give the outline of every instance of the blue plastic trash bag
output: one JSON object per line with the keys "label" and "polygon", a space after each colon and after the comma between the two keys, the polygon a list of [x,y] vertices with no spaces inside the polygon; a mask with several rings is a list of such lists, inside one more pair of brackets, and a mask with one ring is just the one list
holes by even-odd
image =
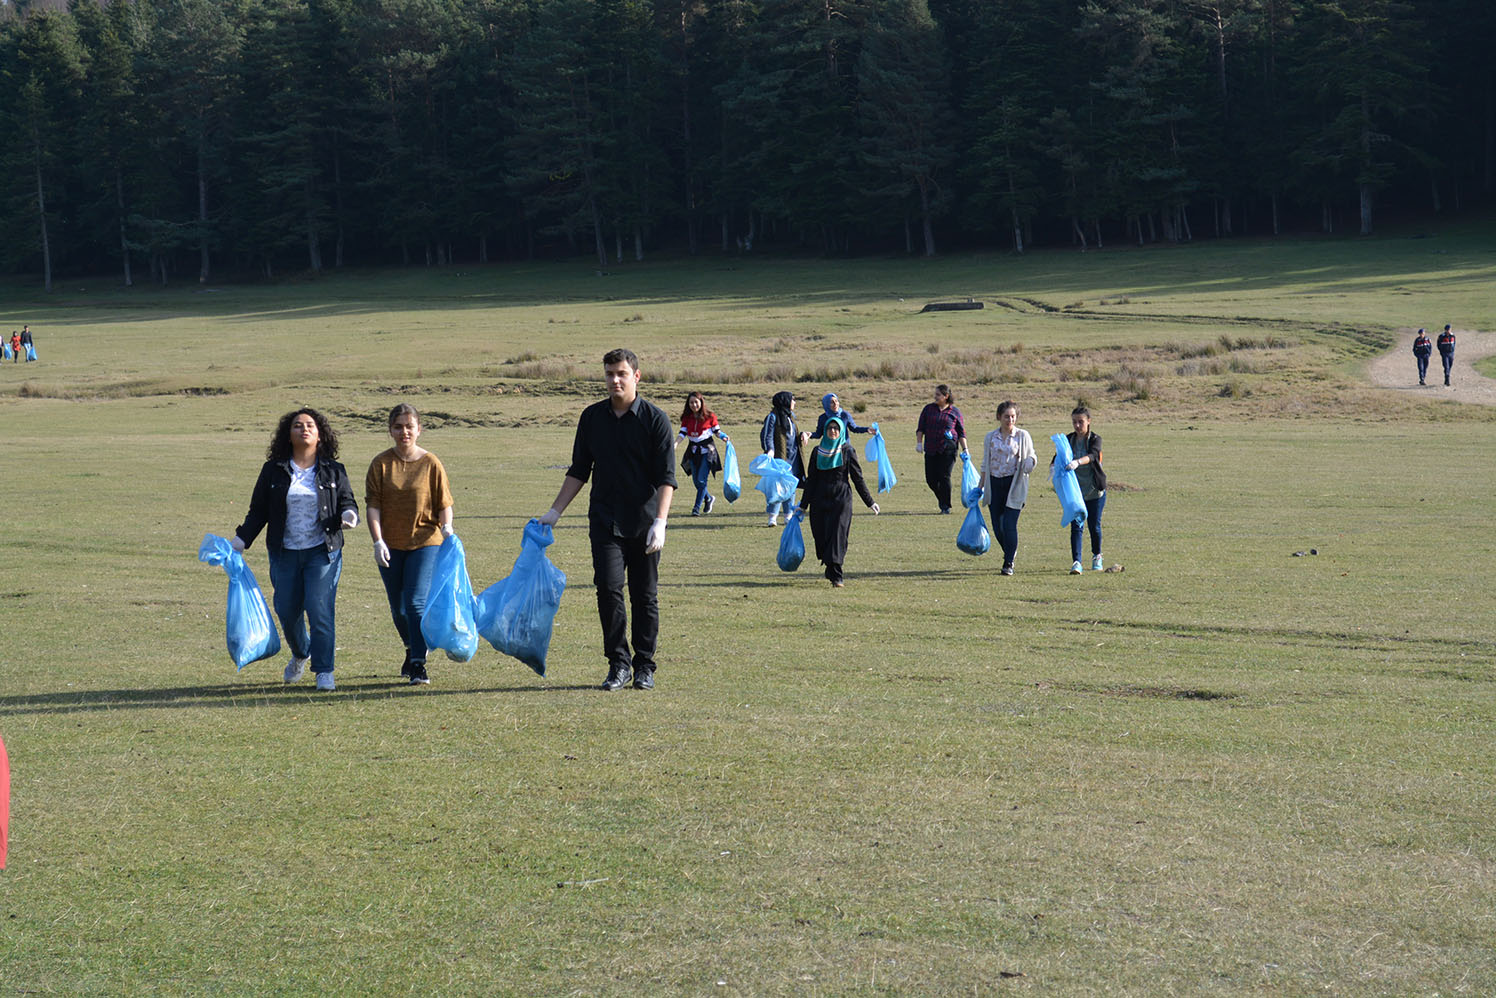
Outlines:
{"label": "blue plastic trash bag", "polygon": [[784,572],[794,572],[804,559],[806,550],[800,523],[800,513],[797,509],[789,515],[782,534],[777,556],[778,567]]}
{"label": "blue plastic trash bag", "polygon": [[8,341],[0,341],[0,350],[3,350],[3,360],[11,360],[13,357],[13,351]]}
{"label": "blue plastic trash bag", "polygon": [[865,447],[865,457],[876,464],[878,472],[877,493],[888,492],[898,481],[888,457],[886,444],[876,421],[872,425],[872,435]]}
{"label": "blue plastic trash bag", "polygon": [[962,472],[961,493],[963,505],[967,507],[972,507],[980,504],[982,498],[983,488],[980,475],[971,461],[969,453],[962,451],[961,458],[963,466]]}
{"label": "blue plastic trash bag", "polygon": [[551,527],[532,519],[524,526],[521,550],[508,576],[485,589],[478,597],[476,619],[480,634],[502,653],[518,659],[543,676],[553,624],[566,583],[566,576],[548,558],[544,550],[555,541]]}
{"label": "blue plastic trash bag", "polygon": [[1062,508],[1061,526],[1082,525],[1086,521],[1087,513],[1075,472],[1065,467],[1074,457],[1066,435],[1057,433],[1050,437],[1056,448],[1056,455],[1051,467],[1051,479]]}
{"label": "blue plastic trash bag", "polygon": [[239,552],[234,551],[229,540],[209,533],[205,535],[198,552],[199,561],[222,566],[229,577],[229,583],[226,612],[226,639],[228,651],[239,671],[252,662],[280,654],[281,642],[268,606],[253,573]]}
{"label": "blue plastic trash bag", "polygon": [[761,478],[755,488],[764,493],[769,504],[791,501],[799,484],[791,465],[786,460],[761,454],[750,462],[749,470]]}
{"label": "blue plastic trash bag", "polygon": [[26,361],[36,361],[37,357],[34,346],[34,344],[26,344]]}
{"label": "blue plastic trash bag", "polygon": [[475,622],[475,598],[466,565],[464,547],[454,533],[443,540],[433,569],[432,580],[421,622],[421,633],[428,647],[442,650],[451,661],[466,662],[472,659],[478,647],[478,632]]}
{"label": "blue plastic trash bag", "polygon": [[723,496],[730,503],[735,502],[741,493],[741,477],[734,446],[730,441],[726,441],[723,458]]}
{"label": "blue plastic trash bag", "polygon": [[970,506],[957,535],[957,545],[960,550],[971,555],[977,556],[987,553],[991,546],[991,538],[979,503]]}

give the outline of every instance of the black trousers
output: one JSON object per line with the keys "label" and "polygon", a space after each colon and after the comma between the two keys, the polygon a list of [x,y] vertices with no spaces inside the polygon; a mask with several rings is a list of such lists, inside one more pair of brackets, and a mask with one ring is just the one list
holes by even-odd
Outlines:
{"label": "black trousers", "polygon": [[[594,578],[605,653],[610,669],[653,670],[659,625],[657,586],[660,553],[645,553],[646,535],[629,538],[614,535],[609,527],[593,525],[589,530],[594,564]],[[632,652],[630,648],[629,620],[624,597],[625,583],[629,593],[629,608],[632,612]]]}
{"label": "black trousers", "polygon": [[950,476],[957,457],[956,451],[933,453],[927,449],[924,456],[926,483],[934,494],[941,510],[946,510],[952,508]]}

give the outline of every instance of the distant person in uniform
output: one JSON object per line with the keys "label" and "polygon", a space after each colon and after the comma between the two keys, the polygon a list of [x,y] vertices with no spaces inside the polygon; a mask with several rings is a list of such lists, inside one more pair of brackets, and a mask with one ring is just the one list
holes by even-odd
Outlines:
{"label": "distant person in uniform", "polygon": [[1429,362],[1433,349],[1433,341],[1428,337],[1425,328],[1419,328],[1414,340],[1412,349],[1416,360],[1418,375],[1418,384],[1421,386],[1426,384],[1426,374]]}
{"label": "distant person in uniform", "polygon": [[1445,386],[1449,386],[1452,367],[1456,344],[1456,337],[1447,323],[1437,340],[1437,347],[1441,357]]}

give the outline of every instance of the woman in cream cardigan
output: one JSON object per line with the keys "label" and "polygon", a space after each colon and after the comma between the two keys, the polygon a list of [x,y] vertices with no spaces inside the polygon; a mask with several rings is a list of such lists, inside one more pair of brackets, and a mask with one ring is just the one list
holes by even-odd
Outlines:
{"label": "woman in cream cardigan", "polygon": [[1015,402],[1009,400],[1001,403],[997,409],[998,428],[985,436],[982,469],[984,488],[983,501],[989,505],[995,533],[1003,554],[1002,575],[1013,576],[1015,559],[1018,546],[1017,523],[1027,497],[1029,476],[1036,464],[1036,455],[1030,433],[1016,426],[1020,410]]}

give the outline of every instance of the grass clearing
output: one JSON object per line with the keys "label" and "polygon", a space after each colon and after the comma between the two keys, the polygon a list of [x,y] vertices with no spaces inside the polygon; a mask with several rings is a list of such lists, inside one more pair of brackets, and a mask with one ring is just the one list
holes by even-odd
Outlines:
{"label": "grass clearing", "polygon": [[[1354,372],[1404,321],[1403,300],[1469,303],[1467,326],[1492,329],[1491,258],[1454,239],[1094,254],[853,265],[755,261],[634,268],[599,280],[554,264],[450,274],[364,274],[290,287],[88,293],[26,312],[45,364],[0,370],[8,510],[0,540],[0,721],[14,775],[10,865],[0,876],[0,977],[16,993],[971,994],[1487,993],[1496,988],[1492,897],[1496,624],[1484,589],[1496,542],[1478,523],[1496,488],[1496,418],[1441,401],[1390,405]],[[449,468],[475,586],[506,573],[524,523],[555,495],[580,407],[598,396],[597,357],[622,342],[644,358],[647,393],[673,413],[699,383],[746,458],[771,391],[793,386],[807,416],[825,389],[886,430],[900,484],[854,522],[846,590],[832,592],[811,565],[780,574],[755,492],[698,520],[678,497],[662,569],[662,664],[656,693],[605,695],[582,506],[563,518],[551,556],[569,576],[545,680],[485,645],[471,664],[433,660],[431,688],[397,685],[398,647],[363,531],[350,540],[340,594],[338,693],[282,686],[276,661],[234,672],[222,645],[223,573],[194,560],[203,531],[226,532],[240,519],[275,416],[302,401],[331,414],[354,480],[385,441],[382,413],[407,398],[428,414],[425,442]],[[1042,453],[1078,396],[1089,398],[1108,454],[1107,558],[1126,572],[1073,576],[1053,497],[1041,486],[1023,516],[1017,576],[955,550],[959,518],[932,515],[911,433],[936,371],[955,388],[974,440],[991,428],[996,402],[1016,397]],[[1012,302],[976,313],[913,316],[922,301],[961,294]],[[1152,382],[1146,399],[1108,384],[1125,367]],[[262,545],[249,562],[268,585]]]}

